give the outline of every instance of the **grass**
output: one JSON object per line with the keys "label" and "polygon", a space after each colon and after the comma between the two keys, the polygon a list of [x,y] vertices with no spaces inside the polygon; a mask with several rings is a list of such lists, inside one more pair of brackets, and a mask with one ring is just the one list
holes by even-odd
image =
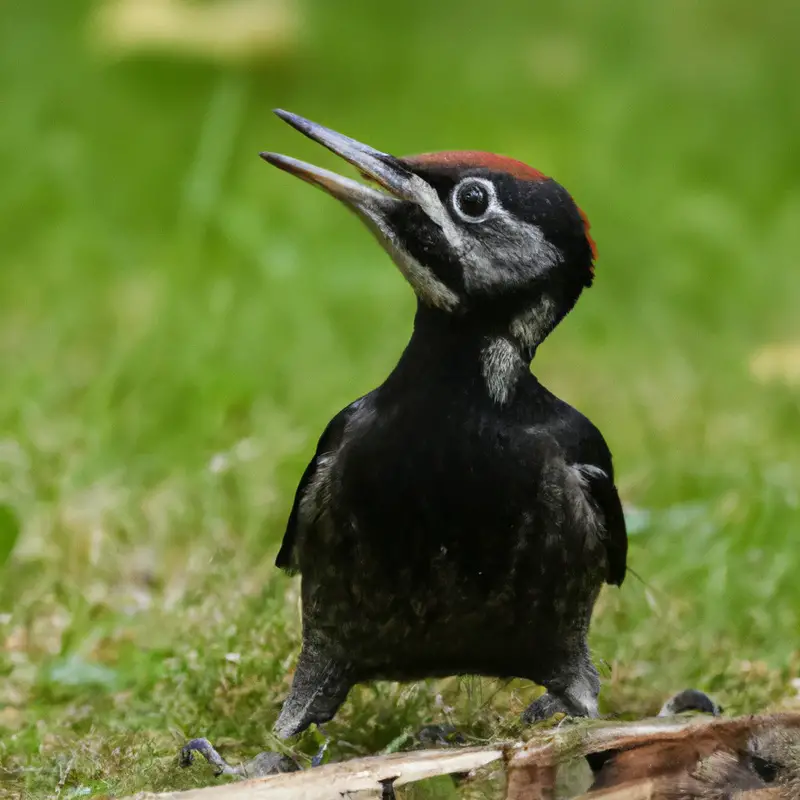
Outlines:
{"label": "grass", "polygon": [[[235,760],[274,745],[270,735],[298,647],[298,585],[272,567],[297,480],[325,423],[336,410],[383,379],[407,340],[413,306],[408,288],[359,223],[325,196],[259,162],[256,153],[266,148],[334,166],[335,159],[270,116],[271,107],[287,107],[394,153],[476,147],[514,155],[559,178],[588,212],[600,251],[597,282],[536,358],[536,375],[598,423],[610,442],[631,517],[631,564],[639,576],[602,595],[591,640],[604,675],[603,710],[634,715],[654,712],[668,694],[690,684],[708,690],[732,713],[792,702],[799,669],[800,394],[789,381],[755,381],[748,366],[758,348],[800,337],[800,163],[796,3],[712,0],[702,4],[500,2],[489,19],[483,3],[411,0],[396,8],[370,2],[306,0],[304,39],[295,51],[246,69],[151,56],[101,63],[86,44],[87,3],[33,0],[0,9],[0,69],[5,107],[0,132],[0,254],[0,795],[67,798],[201,785],[215,781],[208,768],[179,769],[174,752],[189,736],[206,735]],[[536,689],[526,684],[456,679],[411,685],[382,684],[359,688],[330,727],[334,758],[378,751],[423,724],[450,718],[476,739],[505,731]],[[311,733],[295,747],[302,757],[318,745]]]}

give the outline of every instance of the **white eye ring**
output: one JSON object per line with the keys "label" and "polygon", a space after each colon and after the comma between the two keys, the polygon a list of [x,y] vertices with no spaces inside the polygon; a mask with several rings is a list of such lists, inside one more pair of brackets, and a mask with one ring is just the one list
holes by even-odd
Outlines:
{"label": "white eye ring", "polygon": [[[489,179],[476,177],[466,177],[455,186],[451,194],[451,201],[454,209],[460,218],[467,222],[473,223],[482,222],[494,213],[499,207],[499,203],[494,185]],[[463,206],[459,198],[461,193],[468,187],[479,187],[484,191],[487,202],[486,207],[477,215],[468,212]]]}

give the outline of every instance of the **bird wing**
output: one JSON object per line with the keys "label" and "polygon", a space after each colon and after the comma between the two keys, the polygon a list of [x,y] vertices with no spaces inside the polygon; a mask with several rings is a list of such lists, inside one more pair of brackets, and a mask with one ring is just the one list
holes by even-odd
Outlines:
{"label": "bird wing", "polygon": [[304,495],[317,471],[321,457],[337,450],[341,444],[346,425],[365,398],[361,397],[335,415],[328,424],[319,438],[315,454],[306,468],[301,478],[297,488],[281,546],[276,558],[275,565],[291,575],[296,573],[299,568],[297,562],[295,550],[299,521],[299,507]]}
{"label": "bird wing", "polygon": [[598,469],[585,472],[589,493],[604,516],[604,529],[603,540],[607,554],[608,568],[606,582],[612,585],[621,586],[626,573],[627,551],[628,547],[626,523],[622,506],[613,478],[613,474]]}

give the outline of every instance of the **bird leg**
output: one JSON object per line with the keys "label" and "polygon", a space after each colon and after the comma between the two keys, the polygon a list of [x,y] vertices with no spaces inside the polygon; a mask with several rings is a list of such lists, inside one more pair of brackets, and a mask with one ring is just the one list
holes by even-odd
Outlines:
{"label": "bird leg", "polygon": [[299,657],[289,696],[285,700],[274,730],[279,737],[285,739],[302,732],[313,723],[319,725],[330,720],[344,701],[354,681],[348,664],[338,661],[306,641]]}
{"label": "bird leg", "polygon": [[[296,735],[307,729],[312,723],[316,723],[325,739],[311,763],[312,767],[322,764],[330,739],[320,725],[332,718],[345,699],[353,683],[349,666],[331,657],[320,648],[306,642],[299,657],[291,689],[275,725],[275,734],[284,739]],[[198,752],[211,764],[217,775],[232,775],[242,778],[261,777],[279,772],[295,771],[301,769],[293,760],[279,753],[269,752],[261,753],[250,761],[237,766],[230,766],[206,738],[192,739],[181,749],[180,762],[183,767],[192,763],[193,753]]]}
{"label": "bird leg", "polygon": [[548,719],[558,712],[570,717],[585,717],[594,718],[598,717],[598,705],[597,700],[600,688],[599,676],[587,653],[581,655],[577,666],[573,663],[570,668],[563,671],[558,678],[543,682],[547,691],[528,706],[521,716],[523,724],[531,724]]}

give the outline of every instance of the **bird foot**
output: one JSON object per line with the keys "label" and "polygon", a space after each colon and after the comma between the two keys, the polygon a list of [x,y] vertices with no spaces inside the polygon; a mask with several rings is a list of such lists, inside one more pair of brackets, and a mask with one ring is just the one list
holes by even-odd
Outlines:
{"label": "bird foot", "polygon": [[724,709],[703,692],[695,689],[686,689],[673,696],[664,704],[659,712],[658,716],[671,716],[693,711],[719,716],[723,713]]}
{"label": "bird foot", "polygon": [[209,741],[204,738],[196,738],[191,740],[180,749],[179,762],[183,768],[192,765],[194,752],[200,753],[213,768],[215,776],[224,775],[234,776],[242,779],[260,777],[280,773],[298,771],[300,768],[294,760],[283,754],[272,752],[264,752],[260,753],[250,760],[234,766],[227,763]]}
{"label": "bird foot", "polygon": [[460,745],[465,743],[465,738],[453,725],[447,724],[431,724],[425,726],[418,731],[414,738],[422,745],[426,747],[436,747]]}
{"label": "bird foot", "polygon": [[322,737],[322,741],[318,750],[311,760],[311,767],[316,767],[321,765],[324,763],[327,750],[330,743],[330,737],[319,723],[316,727]]}
{"label": "bird foot", "polygon": [[548,720],[556,714],[561,713],[566,717],[587,716],[586,712],[580,712],[576,708],[572,707],[563,699],[546,691],[545,693],[531,703],[521,716],[522,724],[529,725]]}

